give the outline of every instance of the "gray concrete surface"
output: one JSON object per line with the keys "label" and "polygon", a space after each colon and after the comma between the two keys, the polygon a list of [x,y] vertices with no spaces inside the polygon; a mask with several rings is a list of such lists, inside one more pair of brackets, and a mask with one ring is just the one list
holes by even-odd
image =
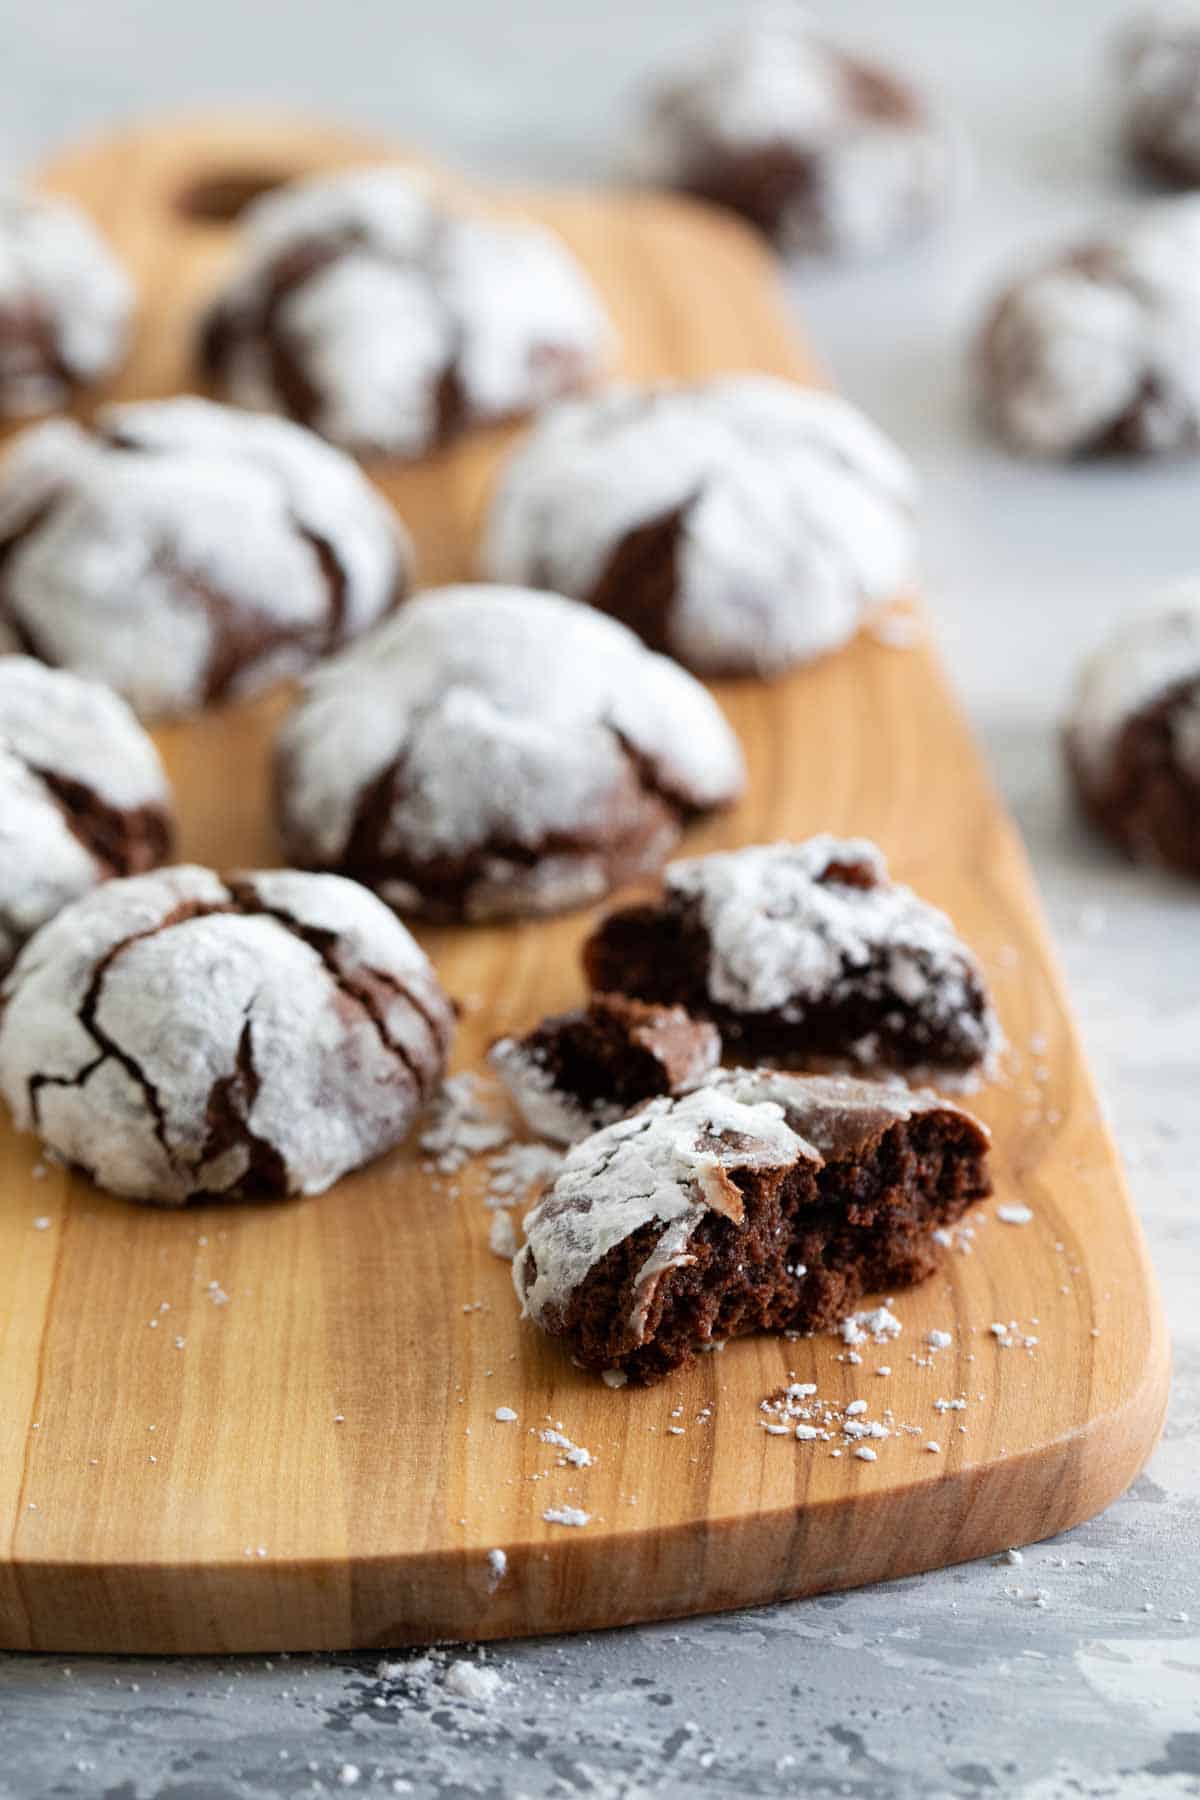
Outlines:
{"label": "gray concrete surface", "polygon": [[[1046,470],[1015,464],[976,436],[964,399],[961,347],[983,292],[1021,248],[1132,205],[1137,197],[1107,145],[1103,49],[1113,5],[914,1],[903,9],[846,0],[828,12],[850,36],[901,55],[965,122],[979,169],[974,197],[941,241],[866,270],[798,275],[793,294],[842,385],[905,444],[924,475],[928,590],[947,657],[1030,847],[1088,1041],[1150,1236],[1173,1328],[1177,1371],[1167,1436],[1144,1478],[1101,1520],[1025,1553],[1023,1565],[979,1564],[876,1590],[677,1626],[496,1648],[487,1659],[506,1684],[488,1707],[453,1697],[429,1671],[377,1679],[374,1657],[158,1663],[0,1659],[0,1797],[109,1796],[121,1800],[243,1800],[317,1792],[514,1796],[1015,1796],[1023,1800],[1200,1795],[1200,1056],[1200,900],[1176,882],[1125,869],[1077,828],[1059,783],[1053,733],[1068,676],[1082,650],[1157,580],[1200,567],[1200,468]],[[114,115],[231,98],[306,106],[383,126],[495,175],[556,180],[603,176],[638,78],[665,51],[732,9],[713,0],[652,0],[599,7],[566,0],[315,3],[133,0],[0,0],[0,146],[19,162]]]}

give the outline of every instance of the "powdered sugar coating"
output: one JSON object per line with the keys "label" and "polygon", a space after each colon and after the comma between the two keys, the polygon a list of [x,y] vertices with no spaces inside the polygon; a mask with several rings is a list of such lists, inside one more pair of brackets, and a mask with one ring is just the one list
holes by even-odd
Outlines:
{"label": "powdered sugar coating", "polygon": [[[880,1000],[927,1008],[936,1021],[960,1019],[970,1008],[969,977],[979,979],[976,963],[945,915],[904,886],[890,882],[882,852],[866,839],[839,840],[824,834],[803,842],[755,846],[668,865],[664,878],[668,893],[696,902],[709,940],[708,990],[714,1000],[738,1012],[778,1012],[785,1019],[802,1019],[807,1004],[836,998],[841,987],[861,983],[869,965],[880,964],[871,979]],[[980,1021],[980,1055],[994,1048],[995,1020]],[[839,877],[840,869],[852,871],[849,882]]]}
{"label": "powdered sugar coating", "polygon": [[[677,515],[672,591],[659,647],[699,672],[751,671],[768,674],[834,649],[853,634],[870,604],[893,596],[913,578],[916,551],[913,477],[901,454],[849,403],[834,395],[762,375],[740,375],[676,390],[615,389],[593,399],[565,403],[549,412],[508,463],[491,511],[482,559],[494,580],[541,582],[582,600],[598,599],[606,571],[629,534]],[[622,593],[607,600],[618,611]]]}
{"label": "powdered sugar coating", "polygon": [[0,628],[47,661],[107,681],[145,717],[183,713],[216,698],[242,695],[308,667],[317,657],[358,635],[394,604],[407,582],[412,549],[395,515],[348,458],[297,426],[186,397],[104,409],[93,433],[67,421],[50,422],[23,434],[0,469],[0,548],[11,544],[0,579]]}
{"label": "powdered sugar coating", "polygon": [[1200,12],[1195,5],[1150,8],[1124,32],[1119,47],[1119,73],[1124,135],[1131,153],[1154,172],[1193,182],[1200,178]]}
{"label": "powdered sugar coating", "polygon": [[[282,828],[293,859],[310,865],[351,867],[398,907],[425,908],[422,870],[478,857],[460,900],[468,918],[547,910],[583,902],[608,891],[607,838],[615,807],[640,815],[648,795],[655,808],[650,860],[660,860],[677,834],[679,812],[725,804],[740,792],[744,771],[738,743],[712,698],[675,664],[649,654],[631,633],[607,618],[555,595],[502,587],[462,586],[427,592],[408,602],[386,626],[315,674],[277,742]],[[361,867],[354,840],[364,800],[389,781]]]}
{"label": "powdered sugar coating", "polygon": [[632,1345],[644,1341],[644,1323],[655,1285],[667,1269],[689,1262],[688,1242],[708,1211],[729,1212],[728,1173],[740,1170],[787,1172],[806,1162],[816,1171],[828,1160],[877,1140],[885,1130],[927,1111],[958,1111],[935,1094],[845,1077],[799,1076],[739,1068],[720,1073],[683,1098],[660,1098],[582,1141],[569,1151],[554,1185],[523,1220],[526,1241],[513,1264],[514,1283],[525,1314],[547,1330],[559,1327],[573,1295],[610,1250],[647,1226],[662,1226],[638,1274],[629,1324]]}
{"label": "powdered sugar coating", "polygon": [[1017,448],[1039,455],[1064,457],[1109,448],[1155,453],[1193,447],[1200,441],[1200,196],[1189,196],[1151,207],[1095,243],[1069,250],[1011,286],[993,307],[980,344],[979,369],[985,401],[999,431]]}
{"label": "powdered sugar coating", "polygon": [[205,869],[185,866],[106,885],[64,910],[26,947],[5,984],[0,1029],[0,1085],[19,1129],[38,1131],[46,1145],[115,1193],[175,1205],[203,1193],[315,1193],[399,1140],[440,1079],[452,1031],[452,1012],[431,967],[403,927],[368,893],[339,879],[282,872],[221,879]]}
{"label": "powdered sugar coating", "polygon": [[417,173],[381,166],[300,181],[263,197],[247,214],[240,259],[206,326],[206,353],[232,398],[247,406],[291,413],[330,439],[359,451],[418,456],[455,425],[518,415],[593,378],[606,360],[610,332],[598,301],[580,268],[556,236],[532,224],[453,215],[439,205]]}
{"label": "powdered sugar coating", "polygon": [[[1189,581],[1170,589],[1153,609],[1127,623],[1086,662],[1080,674],[1067,727],[1068,740],[1080,772],[1088,782],[1102,787],[1113,774],[1113,758],[1123,729],[1134,716],[1175,688],[1200,681],[1200,581]],[[1200,705],[1193,703],[1172,720],[1172,740],[1180,766],[1200,783]]]}
{"label": "powdered sugar coating", "polygon": [[96,383],[117,366],[127,346],[134,299],[131,283],[96,230],[79,210],[61,200],[0,190],[0,417],[26,417],[68,402],[75,386]]}
{"label": "powdered sugar coating", "polygon": [[[109,813],[124,815],[147,809],[160,817],[164,831],[170,808],[170,795],[157,751],[124,702],[106,688],[18,655],[0,656],[0,973],[7,969],[23,942],[66,904],[114,872],[78,818],[90,795]],[[65,786],[76,797],[73,813],[63,795]]]}
{"label": "powdered sugar coating", "polygon": [[816,32],[805,10],[776,0],[754,8],[735,29],[704,50],[654,95],[630,157],[632,173],[642,180],[685,188],[740,207],[771,233],[785,252],[861,256],[876,254],[929,222],[944,206],[955,166],[948,137],[909,89],[893,75],[846,55]]}

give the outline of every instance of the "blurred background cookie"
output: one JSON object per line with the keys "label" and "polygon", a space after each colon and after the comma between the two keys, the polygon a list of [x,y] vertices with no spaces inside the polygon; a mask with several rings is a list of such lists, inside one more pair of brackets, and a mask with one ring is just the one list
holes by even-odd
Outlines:
{"label": "blurred background cookie", "polygon": [[955,163],[945,129],[904,77],[836,46],[816,29],[800,7],[770,0],[715,40],[676,75],[668,75],[648,99],[629,161],[631,172],[645,182],[670,186],[734,209],[760,228],[783,252],[848,257],[875,254],[930,227],[945,211]]}
{"label": "blurred background cookie", "polygon": [[976,374],[984,409],[996,431],[1017,450],[1040,456],[1065,457],[1112,453],[1149,455],[1195,448],[1200,444],[1200,196],[1190,196],[1145,209],[1126,224],[1050,257],[1003,291],[990,309],[976,347]]}
{"label": "blurred background cookie", "polygon": [[1083,666],[1064,735],[1068,758],[1082,805],[1100,828],[1136,860],[1161,862],[1200,878],[1200,583],[1192,582],[1163,595],[1158,605],[1113,634]]}

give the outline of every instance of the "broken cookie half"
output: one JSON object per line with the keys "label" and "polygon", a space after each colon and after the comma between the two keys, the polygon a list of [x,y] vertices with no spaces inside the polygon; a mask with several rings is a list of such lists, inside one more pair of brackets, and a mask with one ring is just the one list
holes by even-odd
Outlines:
{"label": "broken cookie half", "polygon": [[514,1280],[526,1316],[566,1344],[577,1364],[647,1383],[691,1362],[697,1352],[735,1336],[767,1331],[808,1333],[829,1329],[867,1293],[917,1282],[934,1271],[941,1254],[936,1236],[990,1191],[987,1129],[969,1113],[932,1093],[850,1078],[731,1069],[682,1097],[656,1099],[573,1147],[551,1189],[524,1219],[526,1241],[514,1263]]}
{"label": "broken cookie half", "polygon": [[400,1141],[441,1080],[453,1031],[453,1010],[427,957],[386,906],[344,878],[277,871],[220,877],[201,867],[184,866],[106,884],[64,909],[27,944],[0,992],[0,1086],[18,1129],[36,1132],[49,1150],[114,1193],[172,1206],[205,1196],[281,1197],[318,1191]]}
{"label": "broken cookie half", "polygon": [[594,994],[587,1005],[546,1019],[523,1037],[504,1036],[492,1046],[489,1059],[529,1128],[540,1136],[562,1143],[573,1143],[617,1119],[648,1098],[681,1094],[699,1083],[720,1064],[721,1038],[712,1023],[694,1019],[680,1006],[653,1006],[619,994]]}

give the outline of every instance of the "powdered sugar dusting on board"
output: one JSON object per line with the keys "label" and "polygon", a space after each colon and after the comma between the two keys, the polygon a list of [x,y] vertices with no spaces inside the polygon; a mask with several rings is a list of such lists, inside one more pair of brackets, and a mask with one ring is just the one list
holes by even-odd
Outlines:
{"label": "powdered sugar dusting on board", "polygon": [[560,406],[547,415],[509,462],[492,508],[483,555],[484,568],[497,581],[543,581],[579,599],[591,598],[614,555],[631,532],[679,515],[674,587],[665,630],[670,652],[699,673],[749,668],[765,674],[829,651],[852,635],[870,604],[891,597],[912,578],[915,558],[912,475],[897,451],[847,401],[764,375],[725,377],[692,389],[615,391]]}

